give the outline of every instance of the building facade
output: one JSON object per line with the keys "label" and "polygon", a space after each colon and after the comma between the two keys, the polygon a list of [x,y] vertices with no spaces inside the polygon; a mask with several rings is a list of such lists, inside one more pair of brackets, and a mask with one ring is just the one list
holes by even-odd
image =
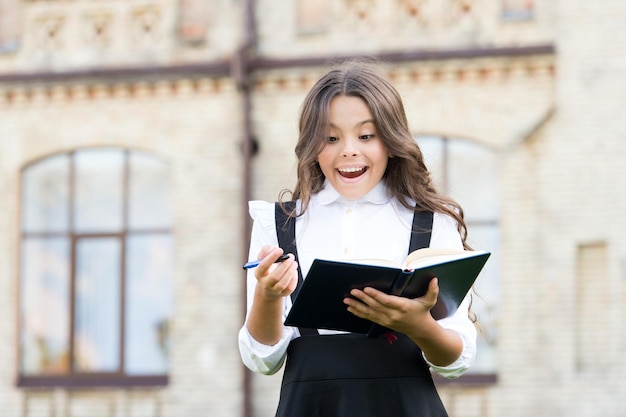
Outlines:
{"label": "building facade", "polygon": [[620,1],[408,0],[287,0],[0,0],[0,271],[0,333],[6,342],[0,347],[0,407],[3,416],[175,417],[190,416],[273,416],[281,377],[252,375],[241,366],[236,339],[244,314],[244,279],[240,265],[247,257],[248,199],[276,200],[280,190],[294,186],[298,109],[306,93],[331,62],[353,57],[372,57],[384,62],[386,74],[403,96],[411,127],[440,186],[464,205],[474,246],[492,250],[495,254],[477,289],[476,309],[482,331],[477,369],[456,381],[436,381],[451,416],[626,416],[626,331],[626,220],[626,195],[621,184],[626,156],[626,125],[619,113],[626,104],[626,62],[621,53],[626,47],[626,4]]}

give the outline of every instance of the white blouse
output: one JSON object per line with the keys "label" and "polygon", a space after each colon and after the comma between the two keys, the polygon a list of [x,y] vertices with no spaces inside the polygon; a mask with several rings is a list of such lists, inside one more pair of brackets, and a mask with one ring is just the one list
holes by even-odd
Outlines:
{"label": "white blouse", "polygon": [[[313,196],[305,214],[296,220],[296,241],[300,267],[305,277],[314,259],[342,260],[365,258],[384,258],[402,263],[408,252],[413,215],[413,211],[402,206],[397,200],[389,198],[384,182],[380,182],[371,192],[357,201],[345,200],[327,181],[323,190]],[[273,346],[264,345],[252,339],[245,323],[238,334],[239,348],[243,363],[253,371],[265,374],[272,374],[278,371],[285,360],[287,347],[292,339],[299,337],[298,328],[283,326],[283,338]],[[476,328],[468,317],[469,300],[468,296],[454,315],[437,321],[442,327],[456,331],[463,340],[463,350],[459,358],[449,366],[441,367],[428,363],[434,371],[447,378],[456,378],[469,369],[474,360],[476,349]],[[249,259],[255,259],[263,245],[277,245],[273,203],[262,201],[250,201],[249,212],[254,221],[251,237]],[[462,249],[462,242],[454,220],[446,215],[435,212],[430,247]],[[253,270],[249,270],[247,280],[247,307],[249,313],[256,283]],[[292,304],[290,297],[284,297],[283,322]],[[320,334],[332,334],[341,332],[319,329]]]}

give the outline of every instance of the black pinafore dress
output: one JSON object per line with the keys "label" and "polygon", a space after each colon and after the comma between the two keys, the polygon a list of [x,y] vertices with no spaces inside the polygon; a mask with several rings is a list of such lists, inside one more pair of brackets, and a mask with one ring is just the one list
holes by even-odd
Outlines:
{"label": "black pinafore dress", "polygon": [[[287,356],[276,417],[448,417],[438,394],[429,369],[418,346],[406,336],[395,332],[373,338],[360,334],[319,335],[316,329],[299,328],[301,336],[291,341],[287,351]],[[279,244],[286,253],[293,253],[297,260],[297,249],[295,243],[295,219],[287,216],[277,203],[275,208],[276,226]],[[415,212],[409,252],[420,248],[429,246],[433,215],[428,212]],[[298,286],[292,297],[296,294],[302,282],[302,275],[299,269]]]}

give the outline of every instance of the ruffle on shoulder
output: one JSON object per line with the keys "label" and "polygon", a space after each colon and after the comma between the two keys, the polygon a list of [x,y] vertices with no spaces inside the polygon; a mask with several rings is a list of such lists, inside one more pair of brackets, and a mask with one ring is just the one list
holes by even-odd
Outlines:
{"label": "ruffle on shoulder", "polygon": [[258,200],[249,201],[249,213],[254,222],[254,228],[258,231],[262,233],[268,243],[277,244],[275,221],[275,214],[274,203]]}
{"label": "ruffle on shoulder", "polygon": [[274,219],[274,203],[269,202],[260,200],[254,200],[248,202],[250,216],[255,220],[258,220],[262,218]]}

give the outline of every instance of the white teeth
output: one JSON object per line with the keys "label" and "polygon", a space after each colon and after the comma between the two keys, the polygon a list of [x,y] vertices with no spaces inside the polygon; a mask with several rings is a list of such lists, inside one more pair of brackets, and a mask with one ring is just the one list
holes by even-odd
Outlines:
{"label": "white teeth", "polygon": [[343,168],[337,169],[341,172],[351,173],[356,172],[363,171],[364,168],[359,168],[353,167],[355,168]]}

